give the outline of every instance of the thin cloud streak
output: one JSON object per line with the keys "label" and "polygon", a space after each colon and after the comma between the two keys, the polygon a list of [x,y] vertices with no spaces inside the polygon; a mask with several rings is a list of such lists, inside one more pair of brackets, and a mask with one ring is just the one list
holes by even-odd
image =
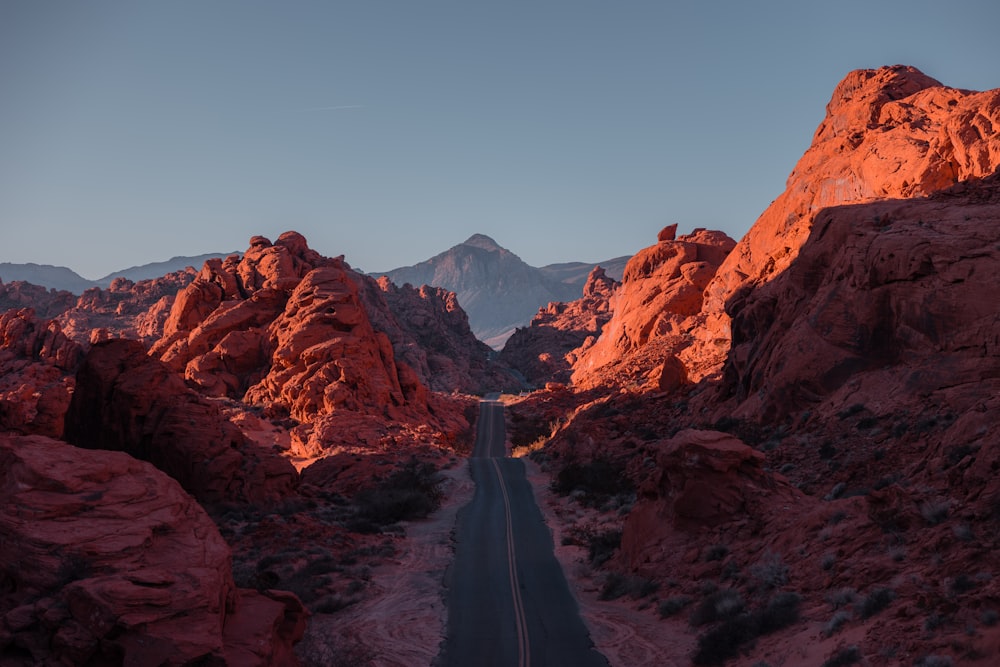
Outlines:
{"label": "thin cloud streak", "polygon": [[363,105],[338,105],[336,106],[314,107],[304,109],[303,111],[309,112],[320,111],[334,111],[352,109],[361,109],[366,107]]}

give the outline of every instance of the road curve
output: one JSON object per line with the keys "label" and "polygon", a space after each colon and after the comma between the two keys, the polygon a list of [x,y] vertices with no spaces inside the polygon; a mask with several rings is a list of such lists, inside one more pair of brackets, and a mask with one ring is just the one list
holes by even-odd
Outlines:
{"label": "road curve", "polygon": [[595,650],[553,551],[551,535],[536,504],[521,461],[506,457],[503,405],[495,400],[482,400],[480,406],[476,443],[469,465],[476,488],[472,502],[460,511],[457,522],[455,559],[446,576],[448,613],[448,628],[442,664],[452,667],[553,667],[558,666],[607,667],[607,660]]}

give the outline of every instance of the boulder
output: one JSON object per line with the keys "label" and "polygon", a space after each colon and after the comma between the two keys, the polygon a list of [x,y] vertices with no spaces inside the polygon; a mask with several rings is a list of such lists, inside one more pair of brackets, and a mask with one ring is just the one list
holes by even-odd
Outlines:
{"label": "boulder", "polygon": [[124,451],[138,458],[152,463],[178,481],[190,493],[203,502],[211,503],[229,500],[262,501],[283,497],[294,488],[296,477],[295,469],[282,456],[248,442],[239,429],[224,417],[217,406],[188,388],[181,377],[163,363],[148,356],[144,346],[137,341],[118,339],[95,344],[85,358],[76,376],[76,387],[66,418],[65,438],[71,443],[86,448]]}
{"label": "boulder", "polygon": [[[4,664],[86,664],[185,665],[190,664],[295,665],[290,646],[302,635],[297,629],[306,612],[287,594],[274,595],[277,601],[262,607],[257,593],[237,591],[232,579],[230,550],[207,514],[176,482],[152,466],[119,452],[88,451],[40,436],[23,437],[0,435],[0,606],[0,661]],[[268,632],[238,632],[231,622],[252,613]],[[280,659],[225,661],[231,655],[249,655],[248,644],[253,644],[253,654]]]}

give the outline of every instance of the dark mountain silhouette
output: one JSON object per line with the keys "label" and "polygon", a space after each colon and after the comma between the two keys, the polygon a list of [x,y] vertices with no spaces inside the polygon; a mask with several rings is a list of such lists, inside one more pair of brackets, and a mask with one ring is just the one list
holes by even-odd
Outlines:
{"label": "dark mountain silhouette", "polygon": [[[398,285],[409,284],[417,286],[426,284],[454,291],[462,307],[468,315],[471,328],[478,338],[496,349],[500,348],[517,327],[527,325],[539,309],[553,301],[565,301],[580,298],[587,275],[596,264],[576,263],[555,264],[540,268],[532,267],[488,236],[476,233],[464,242],[421,263],[372,275],[385,275]],[[611,267],[608,273],[619,277],[627,257],[612,259],[600,266]]]}

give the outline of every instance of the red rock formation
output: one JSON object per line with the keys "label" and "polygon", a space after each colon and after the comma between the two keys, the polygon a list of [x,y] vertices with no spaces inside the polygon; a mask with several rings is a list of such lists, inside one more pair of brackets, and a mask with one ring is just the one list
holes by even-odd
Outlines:
{"label": "red rock formation", "polygon": [[239,429],[223,417],[218,407],[186,387],[184,381],[163,363],[149,357],[140,342],[121,339],[94,344],[77,373],[76,385],[66,418],[65,439],[81,447],[123,451],[150,462],[179,481],[186,490],[201,501],[210,503],[226,500],[263,501],[284,497],[293,489],[297,475],[289,462],[273,452],[248,442]]}
{"label": "red rock formation", "polygon": [[728,309],[733,318],[733,348],[726,366],[724,390],[740,404],[734,414],[776,421],[825,399],[866,373],[877,373],[882,385],[871,399],[883,406],[909,404],[916,410],[921,396],[944,387],[962,385],[975,386],[1000,374],[1000,341],[995,276],[1000,274],[1000,175],[961,185],[928,198],[828,208],[817,215],[812,236],[789,267],[772,281],[731,300]]}
{"label": "red rock formation", "polygon": [[[292,431],[295,454],[312,457],[337,446],[386,446],[406,436],[448,443],[468,427],[459,406],[431,394],[416,371],[397,357],[398,352],[420,363],[425,360],[414,337],[399,323],[375,282],[352,271],[342,258],[325,258],[309,248],[301,235],[287,231],[273,245],[264,237],[254,237],[245,256],[208,261],[196,279],[178,294],[161,338],[150,351],[208,395],[231,398],[264,407],[272,416],[289,416],[300,424]],[[432,305],[444,295],[428,293],[421,315],[427,330],[435,330],[426,322],[462,318],[448,313],[446,298],[441,308]],[[437,327],[453,339],[472,336],[451,321]],[[473,368],[458,357],[451,362],[457,370]],[[417,301],[409,296],[393,299],[396,304]],[[440,382],[465,380],[451,376]],[[460,345],[447,348],[465,353]],[[388,330],[374,328],[373,320]]]}
{"label": "red rock formation", "polygon": [[504,346],[499,359],[518,371],[533,385],[543,385],[547,382],[569,382],[572,366],[582,352],[594,344],[611,315],[611,300],[620,283],[608,277],[602,267],[597,266],[590,273],[585,284],[582,298],[568,303],[554,302],[539,310],[527,328],[518,328]]}
{"label": "red rock formation", "polygon": [[[701,355],[711,357],[719,342],[728,339],[728,317],[724,314],[725,304],[744,285],[758,285],[774,278],[790,265],[812,232],[818,213],[826,207],[885,199],[921,197],[958,182],[990,176],[1000,165],[1000,88],[981,93],[949,88],[911,67],[895,66],[851,72],[836,88],[811,145],[789,176],[785,191],[768,207],[722,266],[706,292],[705,312],[708,324],[701,337],[705,343]],[[716,353],[717,364],[724,357]]]}
{"label": "red rock formation", "polygon": [[120,277],[112,281],[108,289],[92,288],[84,291],[74,305],[59,315],[58,320],[68,336],[84,344],[91,340],[118,337],[137,339],[149,344],[161,337],[167,316],[176,294],[194,279],[195,273],[190,268],[153,279],[136,282]]}
{"label": "red rock formation", "polygon": [[701,314],[704,291],[735,242],[723,233],[698,229],[674,239],[674,229],[668,228],[659,235],[662,240],[632,257],[626,266],[621,287],[612,300],[613,315],[594,345],[580,353],[573,372],[573,382],[581,386],[591,386],[615,377],[618,384],[634,382],[638,379],[658,385],[663,373],[662,363],[674,366],[677,357],[685,363],[686,374],[696,380],[704,375],[699,359],[686,356],[696,329],[704,323]]}
{"label": "red rock formation", "polygon": [[74,383],[73,375],[83,356],[81,346],[68,339],[55,321],[39,320],[32,309],[19,309],[0,314],[0,429],[25,434],[37,434],[58,437],[62,434],[64,417],[70,402],[70,396]]}
{"label": "red rock formation", "polygon": [[181,665],[190,664],[295,665],[290,646],[303,635],[305,612],[293,595],[276,594],[269,600],[254,591],[238,591],[232,580],[230,550],[209,517],[174,481],[150,465],[120,453],[82,450],[47,438],[0,436],[0,611],[0,663],[14,665],[45,664],[132,664]]}
{"label": "red rock formation", "polygon": [[416,288],[409,285],[395,286],[386,276],[375,280],[365,276],[357,276],[361,279],[359,295],[375,328],[389,335],[397,359],[413,369],[422,383],[433,391],[450,392],[457,391],[474,395],[520,387],[518,382],[490,360],[492,350],[472,333],[466,313],[461,307],[454,292],[426,285]]}
{"label": "red rock formation", "polygon": [[765,456],[729,434],[714,431],[684,430],[657,448],[656,470],[640,490],[640,499],[625,521],[622,538],[621,557],[630,569],[647,569],[654,565],[660,567],[674,558],[668,543],[678,546],[691,538],[687,533],[713,529],[723,524],[753,522],[761,527],[781,512],[775,512],[776,506],[792,504],[803,507],[805,497],[785,481],[764,472]]}
{"label": "red rock formation", "polygon": [[77,300],[75,295],[67,291],[59,291],[22,281],[13,281],[5,283],[0,280],[0,312],[15,309],[30,308],[34,310],[38,316],[47,319],[54,318],[74,305]]}

